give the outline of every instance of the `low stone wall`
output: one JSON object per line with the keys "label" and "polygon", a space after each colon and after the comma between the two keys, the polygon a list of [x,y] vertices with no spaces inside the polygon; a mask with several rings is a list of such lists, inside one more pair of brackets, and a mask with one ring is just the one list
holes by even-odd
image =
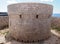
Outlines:
{"label": "low stone wall", "polygon": [[8,16],[0,16],[0,30],[5,27],[8,26],[9,20]]}

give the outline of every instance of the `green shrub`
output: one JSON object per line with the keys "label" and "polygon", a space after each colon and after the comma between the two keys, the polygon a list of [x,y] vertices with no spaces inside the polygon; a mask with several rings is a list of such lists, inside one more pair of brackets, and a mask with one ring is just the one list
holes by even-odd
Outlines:
{"label": "green shrub", "polygon": [[60,27],[52,27],[52,29],[54,29],[58,31],[60,31]]}

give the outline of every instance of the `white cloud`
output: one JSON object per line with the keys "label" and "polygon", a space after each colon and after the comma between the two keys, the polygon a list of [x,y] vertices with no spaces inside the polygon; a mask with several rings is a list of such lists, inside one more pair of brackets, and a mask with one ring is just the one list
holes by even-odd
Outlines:
{"label": "white cloud", "polygon": [[40,0],[43,2],[53,2],[55,0]]}
{"label": "white cloud", "polygon": [[7,5],[17,3],[17,1],[15,0],[7,0],[7,4],[9,4]]}

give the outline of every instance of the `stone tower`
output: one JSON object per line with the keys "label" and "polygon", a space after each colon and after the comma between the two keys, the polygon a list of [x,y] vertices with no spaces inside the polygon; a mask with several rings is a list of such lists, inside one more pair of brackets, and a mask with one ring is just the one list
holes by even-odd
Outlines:
{"label": "stone tower", "polygon": [[50,35],[50,30],[51,24],[50,20],[51,22],[51,17],[53,8],[52,5],[47,4],[35,3],[20,3],[16,4],[13,4],[8,6],[8,10],[9,20],[9,26],[10,32],[9,30],[10,36],[11,36],[16,40],[22,41],[25,42],[36,42],[40,40],[47,39]]}

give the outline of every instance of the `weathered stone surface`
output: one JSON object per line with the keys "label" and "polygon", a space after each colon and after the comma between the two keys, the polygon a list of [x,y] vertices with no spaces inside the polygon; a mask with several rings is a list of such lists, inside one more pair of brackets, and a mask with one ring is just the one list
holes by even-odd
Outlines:
{"label": "weathered stone surface", "polygon": [[[60,36],[59,38],[56,34],[55,36],[56,33],[52,33],[51,35],[52,36],[47,39],[43,40],[39,42],[28,43],[20,42],[19,42],[15,40],[8,41],[6,44],[60,44],[60,38],[59,40]],[[52,30],[52,32],[53,32],[53,31]]]}
{"label": "weathered stone surface", "polygon": [[[60,34],[55,30],[51,30],[51,37],[50,37],[47,39],[43,40],[39,42],[27,43],[17,41],[13,39],[9,36],[8,38],[8,35],[6,39],[5,35],[7,34],[2,34],[4,35],[0,34],[0,44],[60,44],[60,35],[59,37]],[[8,29],[0,30],[1,31],[2,31],[4,32],[2,33],[7,32],[9,31],[9,27]],[[9,40],[8,41],[8,39],[9,39]]]}
{"label": "weathered stone surface", "polygon": [[47,18],[51,16],[52,14],[52,9],[53,11],[52,5],[45,4],[39,3],[20,3],[16,4],[13,4],[8,6],[8,14],[13,15],[17,15],[15,14],[20,15],[24,15],[24,16],[28,15],[32,15],[33,18],[33,16],[36,17],[34,16],[39,15],[39,18]]}
{"label": "weathered stone surface", "polygon": [[9,5],[8,7],[9,21],[9,25],[10,31],[9,31],[11,36],[17,40],[20,41],[28,41],[32,42],[33,41],[37,41],[48,38],[50,35],[50,28],[51,24],[50,23],[51,20],[50,19],[52,12],[52,6],[47,4],[35,3],[21,3],[17,4]]}

